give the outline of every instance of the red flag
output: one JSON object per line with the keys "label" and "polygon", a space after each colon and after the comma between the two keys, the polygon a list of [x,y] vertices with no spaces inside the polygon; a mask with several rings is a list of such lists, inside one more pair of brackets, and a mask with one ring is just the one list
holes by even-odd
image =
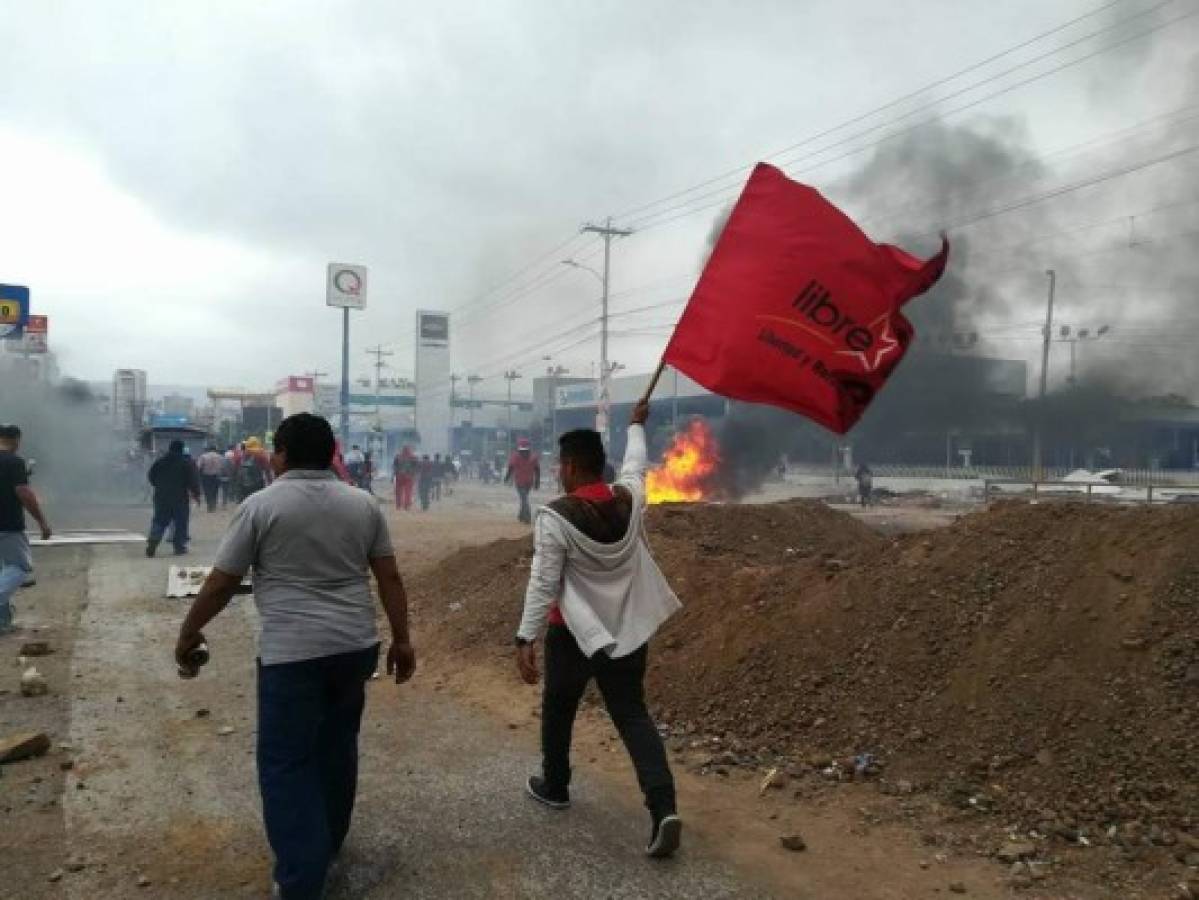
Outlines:
{"label": "red flag", "polygon": [[715,393],[741,400],[775,405],[803,414],[837,433],[845,433],[857,421],[903,357],[915,332],[899,308],[932,286],[943,273],[949,252],[946,239],[935,257],[923,262],[895,246],[874,243],[845,215],[812,188],[789,179],[777,168],[759,163],[751,175],[719,239],[666,350],[665,361]]}

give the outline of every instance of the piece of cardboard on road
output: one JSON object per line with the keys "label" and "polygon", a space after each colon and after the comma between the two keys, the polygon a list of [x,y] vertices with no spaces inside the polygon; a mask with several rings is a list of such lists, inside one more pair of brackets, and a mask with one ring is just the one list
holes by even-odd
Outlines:
{"label": "piece of cardboard on road", "polygon": [[[168,572],[167,587],[165,597],[173,599],[181,599],[196,596],[212,568],[211,566],[187,566],[171,565]],[[240,586],[235,593],[242,594],[252,593],[252,583],[249,573],[243,578]]]}

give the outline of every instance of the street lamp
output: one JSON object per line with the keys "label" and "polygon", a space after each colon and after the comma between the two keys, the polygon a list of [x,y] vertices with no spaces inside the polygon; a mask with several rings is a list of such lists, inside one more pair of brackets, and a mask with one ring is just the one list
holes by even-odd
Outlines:
{"label": "street lamp", "polygon": [[1106,324],[1093,329],[1089,327],[1073,328],[1069,325],[1061,325],[1059,332],[1059,336],[1055,341],[1069,344],[1070,350],[1070,369],[1067,383],[1072,386],[1076,383],[1077,353],[1077,347],[1080,342],[1087,342],[1097,340],[1106,336],[1111,332],[1111,326]]}
{"label": "street lamp", "polygon": [[590,273],[600,281],[601,285],[605,284],[602,274],[595,269],[580,263],[572,259],[561,260],[563,265],[582,270]]}

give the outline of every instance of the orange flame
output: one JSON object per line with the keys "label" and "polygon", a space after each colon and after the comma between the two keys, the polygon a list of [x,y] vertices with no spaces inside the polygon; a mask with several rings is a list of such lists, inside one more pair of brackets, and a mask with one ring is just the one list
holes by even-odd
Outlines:
{"label": "orange flame", "polygon": [[671,446],[665,453],[661,464],[648,472],[647,479],[647,497],[650,504],[674,502],[694,502],[710,498],[714,495],[713,481],[721,461],[719,445],[705,420],[697,419],[691,421],[685,430],[676,435]]}

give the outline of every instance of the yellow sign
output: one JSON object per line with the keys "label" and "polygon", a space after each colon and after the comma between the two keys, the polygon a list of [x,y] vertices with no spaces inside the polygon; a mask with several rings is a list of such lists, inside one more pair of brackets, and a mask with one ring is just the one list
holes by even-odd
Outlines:
{"label": "yellow sign", "polygon": [[19,301],[7,299],[0,299],[0,324],[16,324],[20,322],[21,316],[21,304]]}

